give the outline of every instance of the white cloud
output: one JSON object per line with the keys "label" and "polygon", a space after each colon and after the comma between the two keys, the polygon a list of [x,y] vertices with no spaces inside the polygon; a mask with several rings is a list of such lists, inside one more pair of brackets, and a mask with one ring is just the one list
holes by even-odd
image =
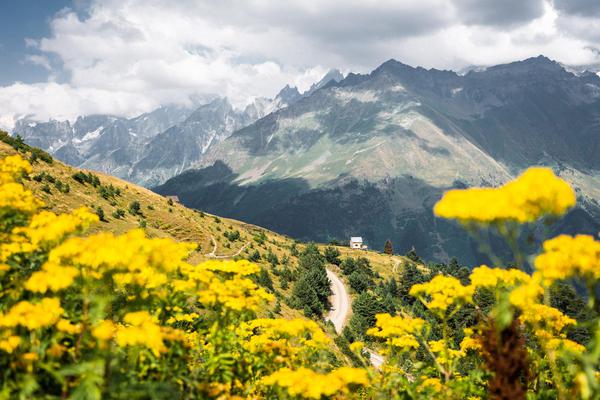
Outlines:
{"label": "white cloud", "polygon": [[26,61],[32,63],[32,64],[40,66],[49,71],[52,69],[52,68],[49,61],[47,57],[40,55],[34,54],[36,55],[27,55],[26,57]]}
{"label": "white cloud", "polygon": [[326,0],[222,0],[218,2],[195,0],[92,0],[90,8],[82,17],[65,9],[51,19],[51,36],[26,40],[32,53],[27,60],[49,69],[49,81],[29,85],[18,83],[0,88],[0,124],[8,125],[16,116],[29,115],[37,119],[70,118],[89,113],[108,113],[131,116],[168,102],[187,102],[190,96],[210,94],[228,97],[239,108],[254,96],[273,96],[286,84],[296,85],[304,91],[330,68],[367,72],[389,58],[424,67],[457,68],[470,64],[489,65],[544,54],[565,63],[588,64],[598,62],[598,53],[593,51],[593,42],[598,36],[578,28],[583,17],[587,27],[600,26],[599,19],[557,11],[548,0],[511,0],[512,7],[501,8],[498,1],[447,0],[348,0],[341,2]]}

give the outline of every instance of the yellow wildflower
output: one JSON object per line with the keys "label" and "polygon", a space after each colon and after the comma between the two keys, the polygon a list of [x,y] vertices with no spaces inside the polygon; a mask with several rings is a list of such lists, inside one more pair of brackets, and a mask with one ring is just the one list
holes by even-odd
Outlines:
{"label": "yellow wildflower", "polygon": [[15,305],[4,315],[0,314],[0,326],[9,327],[22,326],[30,330],[33,330],[53,325],[59,320],[64,311],[60,305],[59,299],[55,298],[45,298],[37,303],[33,303],[26,301],[21,301]]}
{"label": "yellow wildflower", "polygon": [[72,334],[77,334],[81,332],[81,325],[79,324],[73,324],[69,321],[65,319],[60,319],[56,325],[57,330],[58,330],[65,333]]}
{"label": "yellow wildflower", "polygon": [[600,280],[600,241],[595,240],[592,236],[586,235],[578,235],[574,237],[566,235],[561,235],[557,237],[546,241],[543,243],[543,253],[537,256],[534,263],[536,270],[540,272],[545,280],[552,281],[566,279],[574,276],[578,276],[596,280]]}
{"label": "yellow wildflower", "polygon": [[545,215],[561,215],[575,205],[576,199],[574,191],[565,181],[558,177],[548,168],[534,167],[529,169],[516,179],[498,188],[473,188],[461,190],[451,190],[445,193],[441,200],[435,205],[434,210],[435,215],[445,218],[456,219],[464,223],[472,222],[486,224],[506,220],[510,220],[522,223],[532,222]]}
{"label": "yellow wildflower", "polygon": [[472,285],[477,288],[495,288],[499,286],[508,287],[516,286],[518,284],[529,281],[531,277],[527,274],[517,269],[510,269],[490,268],[485,265],[479,266],[481,267],[474,268],[470,276],[471,284]]}
{"label": "yellow wildflower", "polygon": [[465,303],[471,302],[474,289],[469,286],[463,286],[457,278],[441,275],[437,275],[431,281],[426,283],[413,285],[409,293],[412,296],[419,298],[427,308],[435,312],[440,316],[445,313],[449,306],[453,305],[461,305]]}
{"label": "yellow wildflower", "polygon": [[166,322],[170,324],[172,324],[178,322],[193,322],[199,318],[199,314],[198,314],[194,312],[192,313],[179,313],[173,316],[169,317],[169,318]]}
{"label": "yellow wildflower", "polygon": [[352,352],[359,353],[364,349],[365,345],[364,343],[360,341],[357,341],[350,344],[349,347]]}
{"label": "yellow wildflower", "polygon": [[60,357],[67,351],[67,347],[63,345],[56,343],[51,346],[50,346],[46,352],[49,356],[54,357]]}
{"label": "yellow wildflower", "polygon": [[400,349],[407,350],[419,347],[419,343],[415,335],[421,332],[425,325],[425,321],[419,318],[404,317],[398,316],[392,316],[389,314],[377,314],[375,327],[367,330],[367,335],[380,338],[386,339],[387,344]]}
{"label": "yellow wildflower", "polygon": [[540,297],[544,294],[544,289],[540,283],[541,278],[538,272],[533,274],[532,279],[517,287],[512,290],[509,295],[509,300],[511,304],[522,309],[539,302]]}
{"label": "yellow wildflower", "polygon": [[290,320],[261,318],[252,320],[242,324],[237,330],[237,334],[244,339],[244,346],[247,350],[255,353],[270,352],[274,354],[293,355],[301,351],[310,351],[314,348],[322,348],[330,343],[330,339],[314,321],[303,319],[294,319]]}
{"label": "yellow wildflower", "polygon": [[0,339],[0,350],[5,351],[3,352],[11,353],[20,345],[22,340],[19,336],[12,335],[4,339]]}
{"label": "yellow wildflower", "polygon": [[520,318],[522,322],[527,323],[533,326],[537,332],[552,335],[558,335],[565,326],[577,324],[575,320],[567,316],[560,311],[552,307],[541,304],[532,304],[522,310],[523,312]]}
{"label": "yellow wildflower", "polygon": [[218,260],[211,260],[205,262],[200,265],[202,269],[214,272],[230,273],[236,275],[245,276],[254,274],[260,271],[260,269],[257,265],[246,260],[239,260],[235,261],[231,260],[222,261]]}
{"label": "yellow wildflower", "polygon": [[26,189],[20,183],[6,183],[1,185],[0,186],[0,209],[8,208],[20,211],[26,213],[32,213],[44,204],[36,198],[31,191]]}
{"label": "yellow wildflower", "polygon": [[26,189],[19,182],[22,176],[31,172],[31,165],[18,155],[6,157],[0,161],[0,209],[5,208],[10,208],[27,213],[31,213],[44,204],[35,198],[32,192]]}
{"label": "yellow wildflower", "polygon": [[198,292],[199,300],[204,306],[213,306],[218,305],[236,311],[249,310],[256,311],[261,304],[269,301],[273,301],[274,297],[264,289],[255,284],[251,279],[235,276],[231,279],[222,279],[218,277],[211,279],[206,288]]}
{"label": "yellow wildflower", "polygon": [[571,340],[562,338],[552,338],[546,343],[545,348],[548,350],[556,350],[560,349],[565,350],[572,353],[579,354],[584,353],[586,349],[585,346]]}
{"label": "yellow wildflower", "polygon": [[432,391],[435,393],[440,393],[443,389],[444,388],[439,378],[434,378],[425,376],[421,378],[423,379],[417,390],[420,392]]}
{"label": "yellow wildflower", "polygon": [[92,330],[92,335],[101,341],[105,341],[109,340],[113,338],[117,329],[115,324],[109,320],[101,320]]}
{"label": "yellow wildflower", "polygon": [[58,291],[71,286],[75,278],[79,273],[79,269],[72,267],[66,267],[55,264],[51,262],[48,262],[43,265],[41,270],[33,273],[25,283],[25,288],[31,292],[45,293],[49,290],[52,291]]}
{"label": "yellow wildflower", "polygon": [[38,360],[38,354],[33,352],[27,352],[29,353],[24,353],[21,357],[24,361],[29,362],[33,362]]}
{"label": "yellow wildflower", "polygon": [[474,332],[472,328],[464,328],[463,331],[465,336],[464,337],[460,344],[460,349],[463,354],[466,354],[469,350],[473,350],[478,351],[481,349],[481,344],[479,340],[473,337]]}
{"label": "yellow wildflower", "polygon": [[0,161],[0,184],[8,183],[17,181],[25,174],[31,174],[32,168],[29,162],[25,160],[19,155],[12,156],[8,156]]}
{"label": "yellow wildflower", "polygon": [[156,323],[155,318],[146,311],[139,311],[126,314],[123,319],[126,325],[121,325],[117,327],[116,336],[116,341],[118,345],[122,347],[131,346],[143,346],[148,348],[157,356],[166,351],[167,349],[164,343],[164,339],[171,340],[175,340],[183,339],[183,335],[174,335],[174,330],[169,328],[163,327]]}
{"label": "yellow wildflower", "polygon": [[343,367],[326,374],[321,374],[306,368],[300,368],[296,370],[292,370],[288,368],[283,368],[266,377],[262,381],[263,385],[270,386],[277,386],[285,389],[290,396],[296,396],[314,399],[319,399],[323,396],[332,396],[338,394],[342,395],[350,393],[350,386],[364,386],[368,385],[369,381],[366,370],[355,368]]}

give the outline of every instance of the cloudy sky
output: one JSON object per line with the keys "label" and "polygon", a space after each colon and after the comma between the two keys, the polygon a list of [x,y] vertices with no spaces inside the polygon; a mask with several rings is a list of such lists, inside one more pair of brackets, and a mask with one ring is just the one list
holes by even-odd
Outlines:
{"label": "cloudy sky", "polygon": [[239,108],[255,96],[273,96],[287,83],[306,89],[330,68],[338,68],[345,72],[368,72],[387,59],[393,58],[406,63],[430,68],[459,69],[469,65],[491,65],[543,54],[568,65],[600,64],[600,0],[590,0],[238,0],[0,0],[0,126],[10,128],[16,118],[26,115],[36,119],[71,119],[81,114],[104,113],[132,116],[166,103],[187,101],[191,96],[211,94],[226,96]]}

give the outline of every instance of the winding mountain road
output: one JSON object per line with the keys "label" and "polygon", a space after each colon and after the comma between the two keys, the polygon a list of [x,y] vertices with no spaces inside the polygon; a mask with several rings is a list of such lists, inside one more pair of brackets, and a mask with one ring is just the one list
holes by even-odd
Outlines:
{"label": "winding mountain road", "polygon": [[347,291],[345,285],[335,273],[328,269],[326,269],[327,275],[331,283],[331,288],[332,292],[331,301],[332,306],[330,311],[326,318],[334,324],[335,329],[338,334],[341,334],[346,321],[349,315],[351,301]]}
{"label": "winding mountain road", "polygon": [[[326,272],[331,284],[331,288],[332,292],[331,301],[332,306],[330,311],[326,318],[334,324],[335,329],[338,334],[341,334],[350,313],[351,299],[344,284],[338,276],[331,270],[327,269]],[[369,349],[367,349],[371,363],[375,367],[379,369],[384,362],[384,358],[377,353]]]}

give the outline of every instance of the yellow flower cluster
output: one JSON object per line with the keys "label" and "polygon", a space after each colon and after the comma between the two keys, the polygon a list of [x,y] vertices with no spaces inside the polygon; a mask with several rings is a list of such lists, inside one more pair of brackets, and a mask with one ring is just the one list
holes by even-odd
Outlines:
{"label": "yellow flower cluster", "polygon": [[171,282],[172,287],[177,291],[189,292],[196,289],[199,301],[205,306],[218,306],[237,311],[247,310],[256,311],[260,305],[274,299],[272,295],[245,276],[258,272],[260,268],[246,260],[232,261],[212,261],[205,262],[196,266],[184,265],[181,269],[182,274],[188,278],[183,280],[179,279]]}
{"label": "yellow flower cluster", "polygon": [[0,350],[10,354],[11,353],[16,349],[18,348],[22,341],[20,337],[19,336],[11,335],[6,338],[2,339],[0,339]]}
{"label": "yellow flower cluster", "polygon": [[98,221],[98,217],[85,208],[80,208],[69,214],[65,214],[57,215],[51,212],[43,211],[37,214],[32,217],[28,226],[24,227],[18,227],[13,229],[7,242],[0,245],[0,261],[6,261],[11,255],[19,253],[27,253],[32,252],[61,241],[66,235],[81,231],[87,228],[89,225]]}
{"label": "yellow flower cluster", "polygon": [[471,302],[474,289],[470,286],[463,286],[459,280],[453,277],[441,275],[437,275],[430,281],[425,283],[412,285],[409,294],[420,299],[426,307],[441,316],[445,313],[449,306],[453,305],[461,305],[465,303]]}
{"label": "yellow flower cluster", "polygon": [[355,353],[361,353],[365,346],[364,342],[358,341],[354,342],[349,345],[350,350]]}
{"label": "yellow flower cluster", "polygon": [[535,167],[527,170],[516,179],[498,188],[473,188],[461,190],[451,190],[445,193],[441,200],[435,205],[434,210],[435,215],[445,218],[456,219],[464,223],[472,222],[486,224],[507,220],[525,223],[532,222],[545,215],[561,215],[575,204],[576,198],[574,191],[565,181],[558,177],[549,168]]}
{"label": "yellow flower cluster", "polygon": [[97,325],[93,327],[92,331],[92,335],[96,338],[101,341],[106,341],[111,340],[114,336],[116,332],[117,328],[116,324],[109,320],[101,320]]}
{"label": "yellow flower cluster", "polygon": [[557,347],[555,339],[564,339],[563,329],[567,326],[576,324],[575,320],[565,315],[560,311],[552,307],[541,304],[530,304],[524,308],[520,320],[524,323],[528,324],[532,329],[536,336],[545,347],[550,343],[554,343],[554,347]]}
{"label": "yellow flower cluster", "polygon": [[74,267],[66,267],[52,263],[45,263],[40,271],[35,271],[25,283],[25,288],[31,292],[45,293],[48,291],[53,291],[55,292],[66,288],[70,286],[79,273],[78,269]]}
{"label": "yellow flower cluster", "polygon": [[534,273],[531,279],[513,289],[509,295],[509,300],[512,305],[523,309],[529,305],[538,303],[540,298],[544,293],[544,289],[540,283],[541,278],[539,273]]}
{"label": "yellow flower cluster", "polygon": [[386,339],[387,344],[398,349],[407,350],[420,347],[416,336],[420,333],[425,325],[425,321],[419,318],[395,316],[386,313],[384,314],[377,314],[375,327],[367,330],[367,335],[384,339]]}
{"label": "yellow flower cluster", "polygon": [[439,363],[442,365],[447,365],[465,354],[463,351],[450,348],[446,340],[440,339],[442,340],[433,340],[428,342],[429,350],[434,354],[437,361]]}
{"label": "yellow flower cluster", "polygon": [[545,241],[543,245],[543,253],[537,256],[534,263],[536,268],[542,275],[544,279],[550,281],[566,279],[576,275],[582,277],[595,280],[600,280],[600,241],[595,240],[592,236],[586,235],[578,235],[574,237],[566,235],[560,235],[558,237]]}
{"label": "yellow flower cluster", "polygon": [[[148,348],[157,356],[168,350],[163,341],[167,339],[173,340],[177,339],[181,340],[184,336],[178,331],[168,327],[163,327],[158,324],[153,316],[146,311],[139,311],[126,314],[123,319],[124,325],[117,326],[116,333],[116,342],[120,347],[133,346],[143,346]],[[107,332],[98,331],[96,327],[95,333],[98,338],[106,338]],[[105,324],[104,329],[108,328]]]}
{"label": "yellow flower cluster", "polygon": [[479,266],[481,267],[474,268],[470,276],[471,285],[477,288],[486,288],[493,289],[499,287],[513,287],[525,282],[527,282],[531,279],[529,275],[517,269],[510,269],[490,268],[485,265]]}
{"label": "yellow flower cluster", "polygon": [[35,304],[27,301],[22,301],[16,304],[5,314],[0,314],[0,327],[6,327],[10,328],[18,326],[22,326],[30,330],[34,330],[54,325],[58,322],[64,311],[58,298],[44,298]]}
{"label": "yellow flower cluster", "polygon": [[306,368],[300,368],[296,370],[292,370],[288,368],[283,368],[268,376],[262,379],[262,383],[267,386],[277,386],[285,389],[290,396],[296,396],[313,399],[320,399],[324,396],[343,395],[349,393],[352,386],[365,386],[369,384],[369,379],[366,370],[355,368],[343,367],[326,374],[321,374]]}
{"label": "yellow flower cluster", "polygon": [[5,157],[0,163],[0,183],[5,183],[18,181],[24,174],[30,174],[32,171],[31,164],[18,155]]}
{"label": "yellow flower cluster", "polygon": [[22,186],[19,181],[22,176],[31,172],[31,165],[26,161],[17,155],[7,157],[0,161],[0,209],[10,208],[16,210],[26,213],[31,213],[44,204],[34,197],[33,193]]}
{"label": "yellow flower cluster", "polygon": [[47,263],[43,269],[72,266],[82,268],[89,274],[106,274],[112,276],[117,285],[124,286],[130,284],[136,284],[149,289],[157,288],[164,284],[168,281],[167,273],[181,268],[186,264],[183,260],[195,246],[193,245],[174,242],[168,239],[156,238],[151,239],[147,238],[142,230],[132,230],[122,235],[116,236],[111,233],[102,233],[83,238],[75,237],[68,240],[50,251]]}
{"label": "yellow flower cluster", "polygon": [[71,335],[80,333],[82,328],[80,324],[74,324],[69,321],[65,319],[60,319],[56,325],[57,330]]}
{"label": "yellow flower cluster", "polygon": [[439,393],[443,391],[444,387],[439,378],[436,378],[424,376],[420,378],[424,379],[419,386],[418,389],[419,393],[428,392]]}
{"label": "yellow flower cluster", "polygon": [[303,350],[309,350],[313,348],[321,348],[331,343],[329,338],[314,321],[302,319],[294,319],[290,320],[278,319],[255,319],[242,324],[237,331],[238,335],[244,340],[243,346],[249,351],[256,353],[265,351],[285,355],[294,355]]}
{"label": "yellow flower cluster", "polygon": [[241,276],[246,276],[254,274],[260,271],[260,269],[256,264],[252,263],[247,260],[236,260],[238,261],[226,260],[221,261],[215,260],[210,260],[202,263],[202,268],[208,271],[217,272],[234,275]]}

